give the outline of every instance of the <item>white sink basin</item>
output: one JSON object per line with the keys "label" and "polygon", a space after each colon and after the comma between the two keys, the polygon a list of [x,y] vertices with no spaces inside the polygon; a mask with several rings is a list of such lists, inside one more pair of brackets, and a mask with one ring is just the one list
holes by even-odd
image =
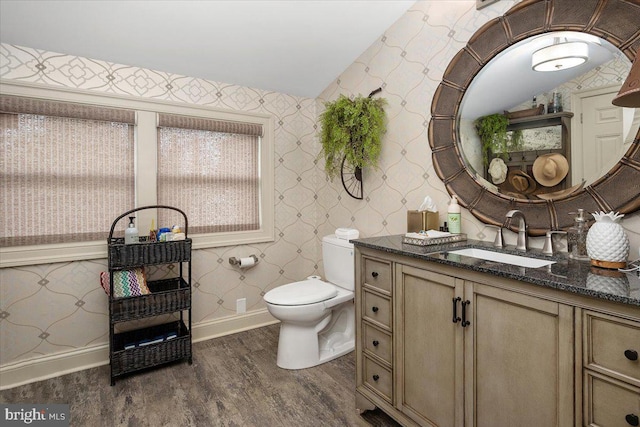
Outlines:
{"label": "white sink basin", "polygon": [[492,261],[524,267],[533,268],[537,268],[553,264],[556,262],[554,261],[534,258],[491,251],[473,248],[466,248],[447,252],[450,254],[454,254],[481,259],[483,260]]}

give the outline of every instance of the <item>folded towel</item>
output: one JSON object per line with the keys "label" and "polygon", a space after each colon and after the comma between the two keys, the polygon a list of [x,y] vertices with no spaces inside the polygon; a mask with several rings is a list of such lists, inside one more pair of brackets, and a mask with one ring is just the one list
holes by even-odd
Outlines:
{"label": "folded towel", "polygon": [[[114,289],[114,297],[117,298],[139,296],[151,293],[147,285],[145,273],[143,268],[135,268],[137,269],[116,271],[113,273]],[[101,272],[100,277],[100,283],[108,296],[110,292],[109,275],[108,272]]]}

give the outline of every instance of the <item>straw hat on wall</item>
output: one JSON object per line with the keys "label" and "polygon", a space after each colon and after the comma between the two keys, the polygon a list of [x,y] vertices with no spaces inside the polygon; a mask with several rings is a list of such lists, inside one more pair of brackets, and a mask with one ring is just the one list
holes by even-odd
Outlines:
{"label": "straw hat on wall", "polygon": [[524,195],[529,194],[536,190],[536,183],[534,179],[529,175],[523,171],[518,169],[513,169],[508,172],[506,181],[502,185],[502,190],[513,193]]}
{"label": "straw hat on wall", "polygon": [[562,181],[566,176],[569,169],[569,165],[567,160],[561,153],[549,153],[537,157],[532,168],[532,172],[537,182],[541,185],[547,187],[553,187]]}
{"label": "straw hat on wall", "polygon": [[489,166],[488,171],[491,177],[494,184],[502,184],[506,180],[507,172],[508,168],[504,161],[500,158],[493,158]]}

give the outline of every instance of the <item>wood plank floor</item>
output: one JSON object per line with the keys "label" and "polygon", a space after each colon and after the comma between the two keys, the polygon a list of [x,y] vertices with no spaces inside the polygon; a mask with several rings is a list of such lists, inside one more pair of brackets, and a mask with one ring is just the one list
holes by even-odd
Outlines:
{"label": "wood plank floor", "polygon": [[279,325],[273,325],[194,344],[193,364],[179,363],[122,378],[112,388],[109,384],[109,366],[103,366],[7,390],[0,392],[0,403],[70,403],[72,426],[128,426],[135,427],[154,426],[229,426],[290,427],[395,426],[399,425],[379,410],[366,412],[360,417],[355,408],[355,357],[354,352],[330,362],[309,369],[290,371],[276,367],[276,356]]}

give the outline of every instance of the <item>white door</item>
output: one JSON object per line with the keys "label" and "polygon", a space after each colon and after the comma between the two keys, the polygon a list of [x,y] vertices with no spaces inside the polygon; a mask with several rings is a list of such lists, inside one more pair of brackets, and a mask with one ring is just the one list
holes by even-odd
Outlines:
{"label": "white door", "polygon": [[581,111],[581,132],[575,132],[582,135],[581,148],[573,152],[578,158],[574,158],[572,182],[578,182],[585,180],[587,186],[604,175],[620,160],[625,151],[623,128],[623,108],[614,106],[611,102],[617,93],[617,90],[596,95],[581,97],[579,111]]}

